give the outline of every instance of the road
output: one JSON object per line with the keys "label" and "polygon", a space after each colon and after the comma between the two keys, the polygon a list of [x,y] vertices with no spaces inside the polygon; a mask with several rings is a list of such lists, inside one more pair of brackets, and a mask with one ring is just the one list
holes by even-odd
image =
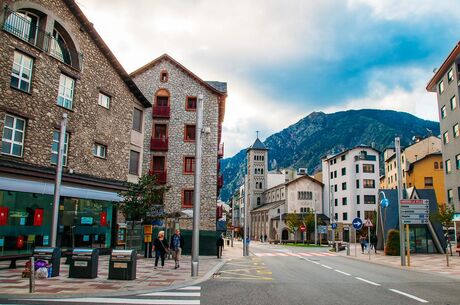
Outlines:
{"label": "road", "polygon": [[85,298],[37,300],[6,300],[0,304],[117,304],[172,304],[243,305],[247,304],[256,305],[302,304],[323,305],[361,304],[368,305],[396,305],[429,304],[449,305],[460,304],[460,290],[458,289],[460,282],[439,275],[399,269],[356,260],[335,255],[322,248],[285,247],[265,244],[251,247],[252,256],[232,260],[226,263],[223,268],[210,279],[197,285],[163,292],[108,298]]}

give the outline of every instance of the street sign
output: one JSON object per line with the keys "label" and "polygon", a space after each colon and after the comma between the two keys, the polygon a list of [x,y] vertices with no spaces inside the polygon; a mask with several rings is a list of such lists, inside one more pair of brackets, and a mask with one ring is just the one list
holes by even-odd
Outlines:
{"label": "street sign", "polygon": [[305,232],[306,230],[306,226],[305,225],[301,225],[300,228],[301,232]]}
{"label": "street sign", "polygon": [[363,225],[363,221],[359,218],[354,218],[356,219],[353,219],[352,223],[353,227],[355,230],[359,230],[361,229]]}
{"label": "street sign", "polygon": [[327,234],[328,230],[327,226],[323,226],[325,225],[321,226],[318,226],[318,232],[321,234]]}
{"label": "street sign", "polygon": [[367,219],[366,220],[364,224],[364,227],[373,227],[373,225],[370,219],[369,218]]}
{"label": "street sign", "polygon": [[332,229],[336,229],[337,227],[337,223],[332,223],[331,225]]}
{"label": "street sign", "polygon": [[423,199],[402,199],[400,202],[401,214],[402,224],[427,224],[429,219],[429,200]]}
{"label": "street sign", "polygon": [[381,207],[384,208],[388,207],[389,203],[389,200],[387,198],[383,198],[380,202]]}

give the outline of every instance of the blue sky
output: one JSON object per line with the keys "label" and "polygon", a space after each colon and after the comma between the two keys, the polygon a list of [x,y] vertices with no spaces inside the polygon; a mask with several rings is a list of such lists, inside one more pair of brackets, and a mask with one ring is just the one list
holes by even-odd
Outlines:
{"label": "blue sky", "polygon": [[405,111],[426,119],[437,120],[436,96],[424,90],[434,68],[439,66],[460,38],[460,18],[456,15],[460,10],[460,0],[290,0],[231,0],[172,0],[168,1],[150,0],[77,0],[78,3],[128,72],[132,71],[164,53],[168,53],[203,79],[228,82],[229,92],[223,134],[227,157],[252,144],[256,130],[260,130],[262,139],[292,124],[314,111],[332,112],[350,109],[373,108]]}

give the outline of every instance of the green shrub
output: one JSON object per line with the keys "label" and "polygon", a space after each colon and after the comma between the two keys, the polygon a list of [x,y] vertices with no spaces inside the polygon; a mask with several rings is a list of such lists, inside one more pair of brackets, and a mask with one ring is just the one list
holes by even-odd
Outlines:
{"label": "green shrub", "polygon": [[393,229],[388,232],[388,233],[386,241],[385,250],[385,255],[394,256],[399,256],[400,254],[400,235],[399,230],[395,230]]}

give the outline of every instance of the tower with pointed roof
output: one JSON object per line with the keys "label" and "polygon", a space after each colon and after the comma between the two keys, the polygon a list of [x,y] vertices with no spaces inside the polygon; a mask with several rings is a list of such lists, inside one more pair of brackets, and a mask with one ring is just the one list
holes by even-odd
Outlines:
{"label": "tower with pointed roof", "polygon": [[263,193],[266,189],[267,183],[268,161],[268,150],[266,146],[261,142],[257,135],[255,142],[247,150],[247,174],[245,184],[245,189],[246,199],[249,205],[250,210],[251,210],[260,206],[263,204]]}

